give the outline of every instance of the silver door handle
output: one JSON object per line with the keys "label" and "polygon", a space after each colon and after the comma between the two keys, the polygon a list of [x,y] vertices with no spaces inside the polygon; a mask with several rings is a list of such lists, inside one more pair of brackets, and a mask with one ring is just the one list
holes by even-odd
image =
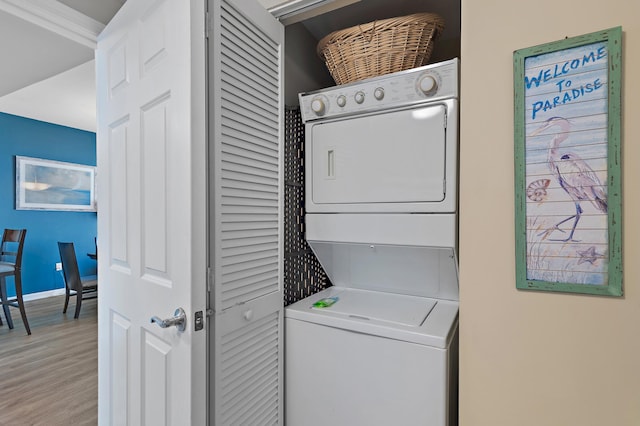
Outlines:
{"label": "silver door handle", "polygon": [[184,331],[186,327],[187,320],[185,311],[181,308],[177,308],[174,313],[174,316],[166,319],[162,319],[154,315],[150,320],[151,323],[156,323],[159,327],[163,328],[167,328],[172,326],[176,326],[179,331]]}

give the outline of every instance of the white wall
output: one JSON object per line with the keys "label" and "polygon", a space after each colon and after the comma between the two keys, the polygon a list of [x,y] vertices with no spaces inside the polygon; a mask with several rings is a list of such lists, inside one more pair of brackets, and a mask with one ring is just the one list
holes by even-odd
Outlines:
{"label": "white wall", "polygon": [[285,104],[288,106],[298,106],[298,93],[308,91],[315,90],[336,84],[332,79],[325,65],[320,59],[316,53],[317,40],[312,36],[302,24],[298,23],[287,26],[285,30],[285,80],[286,84],[285,91]]}
{"label": "white wall", "polygon": [[[462,0],[461,161],[460,254],[461,319],[460,425],[468,426],[640,426],[640,233],[640,168],[637,163],[640,158],[640,86],[636,77],[640,71],[640,2],[625,0],[596,1],[542,0],[535,2]],[[512,54],[514,50],[612,27],[623,26],[623,214],[624,298],[612,298],[516,290],[514,261],[513,78]]]}

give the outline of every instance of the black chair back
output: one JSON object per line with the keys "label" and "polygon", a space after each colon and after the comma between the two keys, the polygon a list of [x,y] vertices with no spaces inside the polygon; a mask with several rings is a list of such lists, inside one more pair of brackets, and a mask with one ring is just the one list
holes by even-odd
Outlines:
{"label": "black chair back", "polygon": [[16,270],[20,270],[21,268],[23,248],[27,230],[25,229],[5,229],[3,234],[2,241],[0,248],[0,262],[4,262],[13,264]]}
{"label": "black chair back", "polygon": [[71,290],[82,292],[82,284],[73,242],[58,242],[59,250],[63,273],[66,285]]}
{"label": "black chair back", "polygon": [[[23,297],[21,268],[24,244],[27,231],[26,229],[4,229],[2,240],[0,244],[0,301],[10,329],[14,329],[9,307],[18,307],[20,311],[21,315],[27,334],[31,334],[30,328],[26,314]],[[14,276],[15,292],[16,296],[11,299],[7,297],[6,277]]]}

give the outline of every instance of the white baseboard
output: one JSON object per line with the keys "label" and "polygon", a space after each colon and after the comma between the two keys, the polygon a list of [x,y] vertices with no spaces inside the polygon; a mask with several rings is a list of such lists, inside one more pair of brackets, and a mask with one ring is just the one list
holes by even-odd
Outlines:
{"label": "white baseboard", "polygon": [[25,301],[29,301],[41,299],[55,296],[64,295],[65,293],[65,289],[63,288],[59,288],[61,289],[56,289],[47,291],[28,294],[23,295],[23,300]]}

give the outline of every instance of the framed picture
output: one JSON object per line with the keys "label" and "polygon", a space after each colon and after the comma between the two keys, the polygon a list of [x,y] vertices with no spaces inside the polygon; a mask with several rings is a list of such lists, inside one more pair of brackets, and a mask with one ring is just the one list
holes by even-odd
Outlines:
{"label": "framed picture", "polygon": [[95,175],[95,167],[86,165],[26,157],[16,155],[16,210],[56,210],[96,212]]}
{"label": "framed picture", "polygon": [[621,27],[514,51],[515,206],[516,216],[516,287],[522,289],[583,293],[614,296],[622,296],[621,153],[620,149],[621,97]]}

